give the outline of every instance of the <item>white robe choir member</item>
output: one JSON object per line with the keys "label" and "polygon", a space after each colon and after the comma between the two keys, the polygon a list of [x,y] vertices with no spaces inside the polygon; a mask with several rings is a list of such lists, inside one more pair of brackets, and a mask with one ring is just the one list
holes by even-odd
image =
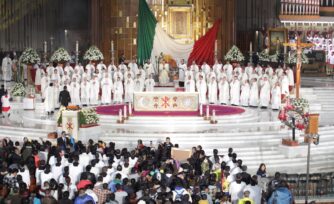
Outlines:
{"label": "white robe choir member", "polygon": [[270,92],[271,92],[270,88],[270,84],[267,78],[264,78],[261,86],[260,95],[260,107],[263,108],[267,108],[269,106],[270,100]]}
{"label": "white robe choir member", "polygon": [[1,65],[3,76],[3,80],[6,81],[11,81],[12,77],[12,61],[10,57],[9,58],[9,54],[8,53],[4,59],[3,57],[2,63],[2,67]]}
{"label": "white robe choir member", "polygon": [[230,96],[231,102],[230,100],[231,105],[236,105],[236,106],[240,104],[240,82],[237,77],[236,75],[233,80],[230,84]]}
{"label": "white robe choir member", "polygon": [[159,65],[159,85],[162,85],[163,86],[168,84],[169,80],[169,64],[168,64],[164,62],[160,64]]}
{"label": "white robe choir member", "polygon": [[208,84],[208,99],[210,104],[215,104],[217,101],[218,90],[217,87],[217,82],[215,77],[214,78],[213,76]]}
{"label": "white robe choir member", "polygon": [[218,85],[219,89],[219,102],[220,104],[224,104],[224,105],[228,104],[230,96],[230,89],[229,84],[226,77],[222,77],[224,78],[221,78]]}
{"label": "white robe choir member", "polygon": [[129,74],[126,80],[125,78],[124,84],[125,88],[124,101],[128,103],[132,103],[133,102],[134,86],[134,82],[130,75]]}
{"label": "white robe choir member", "polygon": [[90,98],[89,98],[91,106],[92,105],[98,105],[98,101],[99,95],[100,84],[96,76],[90,81]]}
{"label": "white robe choir member", "polygon": [[186,81],[185,82],[185,92],[195,92],[195,82],[190,75],[189,75]]}
{"label": "white robe choir member", "polygon": [[136,75],[137,75],[139,70],[138,67],[137,62],[136,64],[135,60],[132,60],[128,65],[128,66],[132,72]]}
{"label": "white robe choir member", "polygon": [[56,99],[54,98],[58,98],[57,95],[59,93],[55,93],[55,89],[54,88],[53,83],[50,83],[48,87],[45,90],[45,97],[44,104],[45,110],[48,114],[52,113],[55,109],[55,101]]}
{"label": "white robe choir member", "polygon": [[83,82],[81,84],[81,90],[80,88],[81,94],[80,93],[81,99],[82,106],[83,105],[85,106],[91,104],[89,103],[90,89],[90,84],[87,80],[87,79],[84,78]]}
{"label": "white robe choir member", "polygon": [[244,81],[241,87],[240,103],[241,106],[245,106],[245,107],[249,106],[250,90],[250,86],[248,82],[249,81],[245,81],[245,83]]}
{"label": "white robe choir member", "polygon": [[153,92],[154,90],[155,82],[152,78],[152,75],[150,75],[148,79],[145,80],[145,88],[146,92]]}
{"label": "white robe choir member", "polygon": [[179,81],[184,81],[188,78],[185,78],[185,72],[187,69],[187,65],[185,64],[183,58],[178,66],[179,70],[178,68],[179,74]]}
{"label": "white robe choir member", "polygon": [[258,83],[256,78],[253,78],[251,83],[250,94],[249,102],[249,106],[254,107],[258,107],[259,102],[259,98]]}
{"label": "white robe choir member", "polygon": [[202,104],[206,104],[206,101],[207,85],[204,79],[203,80],[203,76],[200,76],[198,81],[196,83],[197,92],[199,93],[199,103]]}
{"label": "white robe choir member", "polygon": [[277,110],[280,109],[281,103],[281,89],[278,82],[277,82],[273,88],[272,87],[271,94],[271,107],[273,110]]}
{"label": "white robe choir member", "polygon": [[80,84],[75,81],[77,80],[74,80],[70,85],[70,90],[71,102],[72,104],[80,106],[81,105],[80,94]]}
{"label": "white robe choir member", "polygon": [[101,84],[102,93],[101,98],[101,103],[104,104],[110,104],[112,100],[111,99],[111,93],[113,88],[113,84],[111,79],[110,79],[108,75],[104,75],[106,76],[102,79]]}
{"label": "white robe choir member", "polygon": [[123,99],[123,84],[120,78],[117,78],[117,81],[115,81],[113,89],[114,90],[113,94],[114,92],[114,103],[122,103]]}
{"label": "white robe choir member", "polygon": [[199,68],[195,61],[193,61],[191,66],[190,67],[191,72],[192,71],[196,74],[199,70]]}
{"label": "white robe choir member", "polygon": [[233,76],[233,66],[231,65],[229,61],[226,62],[228,63],[223,66],[223,70],[224,70],[227,76],[227,80],[230,81],[232,80]]}
{"label": "white robe choir member", "polygon": [[209,65],[208,65],[205,61],[201,67],[202,70],[205,74],[206,76],[210,71],[211,69]]}
{"label": "white robe choir member", "polygon": [[136,79],[134,81],[134,92],[143,92],[144,88],[144,80],[138,75]]}

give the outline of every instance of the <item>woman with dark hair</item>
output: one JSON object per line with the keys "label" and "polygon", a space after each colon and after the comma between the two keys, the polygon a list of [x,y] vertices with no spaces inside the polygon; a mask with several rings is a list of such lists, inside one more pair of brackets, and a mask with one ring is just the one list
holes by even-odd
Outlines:
{"label": "woman with dark hair", "polygon": [[263,163],[261,163],[257,172],[257,176],[263,177],[262,178],[267,176],[266,173],[266,165]]}

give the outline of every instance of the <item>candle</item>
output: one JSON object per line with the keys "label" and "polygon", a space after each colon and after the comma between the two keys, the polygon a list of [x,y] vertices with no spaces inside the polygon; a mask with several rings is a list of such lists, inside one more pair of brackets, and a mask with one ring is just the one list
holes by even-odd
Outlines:
{"label": "candle", "polygon": [[114,43],[115,42],[111,41],[111,51],[114,52]]}
{"label": "candle", "polygon": [[252,42],[250,42],[250,54],[251,54],[253,50],[251,49],[253,49],[252,46]]}
{"label": "candle", "polygon": [[124,109],[124,118],[127,118],[127,106],[125,104]]}
{"label": "candle", "polygon": [[133,22],[133,27],[136,28],[136,22]]}
{"label": "candle", "polygon": [[47,51],[47,43],[48,42],[44,41],[44,52],[46,55]]}
{"label": "candle", "polygon": [[119,109],[119,121],[122,121],[122,109]]}
{"label": "candle", "polygon": [[133,45],[136,45],[136,38],[134,38],[133,41]]}
{"label": "candle", "polygon": [[80,42],[76,41],[76,53],[80,52],[79,51],[79,43]]}
{"label": "candle", "polygon": [[157,11],[155,11],[154,14],[155,18],[157,18]]}
{"label": "candle", "polygon": [[200,116],[204,115],[203,114],[203,106],[204,105],[200,104]]}
{"label": "candle", "polygon": [[130,102],[129,105],[129,115],[132,115],[132,106]]}
{"label": "candle", "polygon": [[218,49],[218,43],[216,39],[215,41],[215,53],[217,53]]}
{"label": "candle", "polygon": [[126,22],[129,23],[129,16],[126,17]]}
{"label": "candle", "polygon": [[209,118],[209,105],[207,105],[206,108],[206,117]]}

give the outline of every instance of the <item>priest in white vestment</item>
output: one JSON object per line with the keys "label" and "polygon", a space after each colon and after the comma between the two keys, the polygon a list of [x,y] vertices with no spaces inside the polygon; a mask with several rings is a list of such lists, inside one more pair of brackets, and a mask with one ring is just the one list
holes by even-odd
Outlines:
{"label": "priest in white vestment", "polygon": [[289,81],[288,77],[284,72],[281,78],[281,92],[283,99],[285,96],[289,96],[290,91],[289,90]]}
{"label": "priest in white vestment", "polygon": [[124,80],[126,80],[128,76],[129,74],[132,79],[136,78],[135,77],[135,73],[130,69],[132,68],[128,67],[126,72],[124,74]]}
{"label": "priest in white vestment", "polygon": [[255,72],[259,75],[262,75],[262,71],[263,71],[262,67],[258,64],[255,68],[255,70],[254,68]]}
{"label": "priest in white vestment", "polygon": [[231,102],[230,100],[231,105],[238,106],[240,103],[240,82],[237,77],[238,76],[234,76],[234,77],[231,83],[230,84],[230,94]]}
{"label": "priest in white vestment", "polygon": [[204,61],[201,67],[202,70],[205,74],[206,76],[210,71],[211,69],[209,65],[205,62]]}
{"label": "priest in white vestment", "polygon": [[257,78],[253,78],[251,81],[250,95],[249,102],[249,106],[252,107],[258,107],[259,101],[259,92],[258,88],[259,88],[257,80]]}
{"label": "priest in white vestment", "polygon": [[96,69],[100,71],[98,72],[102,72],[102,70],[107,70],[107,68],[105,64],[104,65],[103,61],[100,61],[98,65],[97,63]]}
{"label": "priest in white vestment", "polygon": [[144,80],[142,79],[140,74],[137,74],[137,77],[134,81],[134,92],[143,92],[144,88]]}
{"label": "priest in white vestment", "polygon": [[75,78],[74,78],[70,85],[69,89],[71,98],[71,103],[75,105],[79,106],[81,105],[80,94],[80,85],[76,80]]}
{"label": "priest in white vestment", "polygon": [[246,67],[245,68],[245,73],[250,77],[253,72],[253,65],[252,67],[251,63],[248,63]]}
{"label": "priest in white vestment", "polygon": [[89,105],[90,103],[89,104],[90,88],[90,84],[85,77],[84,79],[83,77],[83,80],[81,84],[80,94],[81,100],[82,105],[85,106]]}
{"label": "priest in white vestment", "polygon": [[55,101],[57,97],[57,94],[59,94],[55,92],[53,85],[53,83],[50,83],[48,87],[45,90],[45,98],[44,103],[45,111],[46,111],[48,115],[53,113],[55,109]]}
{"label": "priest in white vestment", "polygon": [[117,81],[117,78],[120,78],[121,81],[123,81],[123,74],[120,70],[118,67],[114,73],[113,80],[116,81]]}
{"label": "priest in white vestment", "polygon": [[195,82],[192,78],[191,75],[188,75],[188,77],[185,82],[185,92],[195,92]]}
{"label": "priest in white vestment", "polygon": [[153,78],[152,79],[153,75],[152,73],[151,75],[149,75],[148,79],[145,80],[145,88],[146,92],[153,92],[154,90],[155,82]]}
{"label": "priest in white vestment", "polygon": [[270,77],[272,77],[274,72],[272,67],[271,67],[269,64],[265,70],[265,73]]}
{"label": "priest in white vestment", "polygon": [[284,71],[282,67],[279,65],[278,68],[276,68],[275,72],[279,79],[282,75],[283,75]]}
{"label": "priest in white vestment", "polygon": [[271,108],[274,110],[279,110],[281,105],[281,88],[279,84],[279,82],[277,82],[274,86],[271,91]]}
{"label": "priest in white vestment", "polygon": [[263,108],[267,108],[269,106],[270,100],[270,95],[271,91],[270,88],[270,84],[267,77],[264,77],[261,85],[260,96],[260,107]]}
{"label": "priest in white vestment", "polygon": [[42,77],[46,74],[45,73],[43,69],[38,67],[36,70],[35,79],[35,89],[37,92],[38,94],[41,90],[41,81]]}
{"label": "priest in white vestment", "polygon": [[194,71],[191,70],[191,67],[188,67],[185,71],[185,79],[187,80],[189,77],[190,75],[191,79],[195,80]]}
{"label": "priest in white vestment", "polygon": [[226,75],[225,77],[220,78],[220,80],[218,84],[219,90],[219,103],[224,105],[228,104],[230,96],[230,89],[229,84],[227,80],[227,79]]}
{"label": "priest in white vestment", "polygon": [[78,72],[76,73],[80,75],[80,76],[84,73],[84,69],[81,63],[77,63],[79,64],[76,64],[74,68],[74,72]]}
{"label": "priest in white vestment", "polygon": [[128,66],[130,69],[134,74],[135,75],[137,75],[139,70],[137,63],[136,64],[135,60],[132,60],[128,65]]}
{"label": "priest in white vestment", "polygon": [[120,78],[118,77],[116,81],[115,80],[113,89],[114,97],[114,103],[118,104],[122,103],[123,99],[123,94],[124,90],[123,88],[123,84]]}
{"label": "priest in white vestment", "polygon": [[45,99],[45,95],[46,89],[48,86],[50,82],[50,79],[45,73],[44,77],[42,74],[41,83],[41,95],[42,99]]}
{"label": "priest in white vestment", "polygon": [[163,62],[159,64],[159,85],[164,86],[168,84],[169,82],[169,64],[164,61],[161,61]]}
{"label": "priest in white vestment", "polygon": [[101,104],[110,104],[112,100],[111,95],[112,90],[113,88],[113,84],[111,79],[110,79],[108,74],[105,74],[105,77],[102,79],[101,84],[102,93],[101,98]]}
{"label": "priest in white vestment", "polygon": [[292,90],[294,86],[295,82],[294,81],[294,74],[293,70],[289,67],[288,66],[286,71],[285,71],[288,77],[289,81],[289,90]]}
{"label": "priest in white vestment", "polygon": [[51,77],[51,76],[54,72],[54,68],[52,64],[48,65],[47,66],[46,71],[48,76]]}
{"label": "priest in white vestment", "polygon": [[197,91],[199,94],[199,103],[202,104],[206,104],[207,102],[206,98],[207,88],[207,84],[204,79],[202,75],[199,75],[199,79],[196,83],[196,87]]}
{"label": "priest in white vestment", "polygon": [[68,74],[68,76],[72,77],[72,76],[74,72],[73,67],[72,69],[72,65],[71,67],[69,63],[67,63],[64,69],[64,73],[66,71]]}
{"label": "priest in white vestment", "polygon": [[223,70],[224,70],[227,76],[227,80],[230,82],[232,80],[233,76],[233,67],[228,60],[227,63],[223,66]]}
{"label": "priest in white vestment", "polygon": [[100,88],[100,84],[97,77],[98,76],[94,76],[92,80],[90,80],[90,98],[89,96],[90,105],[98,105],[99,93]]}
{"label": "priest in white vestment", "polygon": [[243,82],[242,83],[241,87],[240,104],[242,106],[247,107],[249,106],[250,90],[250,86],[248,80],[247,80]]}
{"label": "priest in white vestment", "polygon": [[125,93],[124,94],[124,102],[129,103],[133,103],[134,86],[134,82],[130,74],[128,74],[127,77],[124,82]]}
{"label": "priest in white vestment", "polygon": [[213,70],[216,74],[217,75],[221,72],[223,65],[220,59],[219,61],[217,60],[216,60],[214,65],[213,66]]}
{"label": "priest in white vestment", "polygon": [[87,79],[90,80],[92,76],[95,71],[95,67],[91,61],[90,60],[89,64],[87,64],[85,68],[87,75]]}
{"label": "priest in white vestment", "polygon": [[6,81],[11,81],[12,77],[12,61],[10,57],[9,58],[9,54],[5,54],[7,55],[2,59],[2,64],[1,69],[2,67],[3,80]]}
{"label": "priest in white vestment", "polygon": [[144,69],[146,73],[146,78],[149,78],[150,75],[154,75],[155,73],[155,69],[154,71],[153,64],[149,61],[151,60],[147,60],[147,61],[144,65]]}
{"label": "priest in white vestment", "polygon": [[193,61],[191,67],[190,65],[190,70],[194,72],[195,75],[199,70],[199,68],[195,61]]}
{"label": "priest in white vestment", "polygon": [[110,77],[112,79],[114,75],[114,73],[117,69],[117,68],[114,64],[114,62],[110,62],[112,63],[108,66],[107,71],[109,75],[109,79]]}
{"label": "priest in white vestment", "polygon": [[218,91],[217,86],[217,82],[215,77],[214,78],[213,76],[208,84],[208,99],[210,104],[216,104],[217,100]]}
{"label": "priest in white vestment", "polygon": [[127,69],[126,64],[125,66],[124,62],[121,62],[121,64],[119,64],[118,69],[124,74]]}
{"label": "priest in white vestment", "polygon": [[54,92],[55,96],[53,97],[54,99],[54,106],[56,109],[60,107],[59,99],[59,95],[60,93],[63,89],[63,88],[60,83],[60,81],[56,80],[52,81],[53,83],[54,88]]}
{"label": "priest in white vestment", "polygon": [[181,59],[180,64],[178,65],[179,81],[184,81],[188,78],[185,78],[185,73],[187,69],[187,65],[185,64],[184,59]]}

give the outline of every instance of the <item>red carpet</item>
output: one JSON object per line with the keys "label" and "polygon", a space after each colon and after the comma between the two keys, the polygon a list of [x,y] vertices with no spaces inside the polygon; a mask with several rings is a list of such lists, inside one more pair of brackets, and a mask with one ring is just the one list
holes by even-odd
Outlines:
{"label": "red carpet", "polygon": [[[199,111],[191,111],[193,112],[185,111],[176,111],[178,112],[171,111],[157,112],[153,111],[149,112],[145,111],[133,111],[133,115],[136,116],[171,116],[175,117],[192,116],[197,116],[199,115]],[[246,111],[243,108],[239,107],[228,106],[220,105],[209,105],[210,109],[210,115],[212,114],[212,110],[216,110],[216,116],[229,115],[240,114]],[[113,115],[115,116],[119,114],[120,109],[124,110],[124,105],[122,104],[120,105],[116,105],[100,106],[96,108],[97,113],[103,115]],[[206,114],[206,105],[204,105],[203,108],[203,113]]]}

